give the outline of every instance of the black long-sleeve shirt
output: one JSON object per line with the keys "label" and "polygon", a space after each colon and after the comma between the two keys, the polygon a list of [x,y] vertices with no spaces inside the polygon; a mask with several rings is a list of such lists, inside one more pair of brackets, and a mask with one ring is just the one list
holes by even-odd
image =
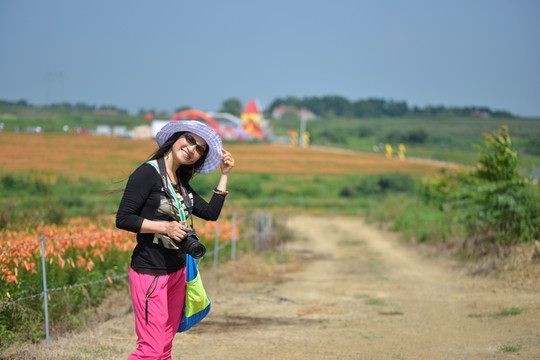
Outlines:
{"label": "black long-sleeve shirt", "polygon": [[[132,255],[131,266],[136,272],[154,275],[164,275],[173,273],[185,266],[185,256],[184,251],[165,247],[158,238],[164,236],[159,234],[147,234],[139,233],[144,219],[162,221],[172,221],[179,220],[178,209],[175,200],[170,198],[164,190],[160,175],[152,165],[145,163],[138,167],[129,177],[116,217],[116,226],[121,229],[127,230],[137,234],[137,244]],[[226,197],[215,193],[208,203],[192,189],[186,182],[182,184],[192,199],[193,209],[193,215],[206,220],[214,221],[218,219]],[[187,215],[186,207],[181,196],[179,196],[182,207]]]}

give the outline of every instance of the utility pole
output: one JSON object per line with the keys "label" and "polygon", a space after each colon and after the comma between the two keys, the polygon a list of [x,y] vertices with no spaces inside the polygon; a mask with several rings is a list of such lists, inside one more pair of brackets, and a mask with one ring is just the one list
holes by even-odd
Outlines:
{"label": "utility pole", "polygon": [[301,120],[300,127],[300,132],[298,142],[299,142],[299,146],[302,147],[304,146],[304,134],[306,130],[306,120],[305,118],[301,113],[300,118],[300,122]]}

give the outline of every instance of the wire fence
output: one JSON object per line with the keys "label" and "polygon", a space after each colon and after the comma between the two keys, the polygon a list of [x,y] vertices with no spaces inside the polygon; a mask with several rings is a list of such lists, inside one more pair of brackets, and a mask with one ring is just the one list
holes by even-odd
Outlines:
{"label": "wire fence", "polygon": [[[255,252],[263,251],[269,247],[271,234],[273,227],[271,213],[256,212],[252,214],[241,218],[237,218],[237,213],[234,211],[230,225],[221,228],[219,220],[216,222],[216,226],[213,230],[214,234],[214,247],[212,251],[206,253],[204,258],[213,258],[213,268],[218,268],[220,257],[224,255],[226,248],[230,246],[230,259],[234,261],[237,256],[237,243],[240,241],[253,241],[253,247]],[[47,286],[47,273],[46,269],[47,259],[45,248],[46,242],[59,242],[74,241],[94,237],[99,237],[121,232],[120,230],[112,230],[107,232],[94,233],[89,235],[63,238],[57,238],[41,235],[37,235],[38,241],[27,243],[23,245],[4,248],[0,248],[0,254],[4,252],[8,252],[32,246],[37,247],[39,244],[41,248],[40,257],[42,269],[42,291],[32,295],[23,296],[16,298],[9,297],[0,300],[0,311],[15,304],[40,297],[43,299],[43,309],[44,313],[46,342],[50,344],[49,318],[48,311],[49,306],[48,302],[50,293],[69,290],[74,288],[90,286],[107,282],[111,283],[122,279],[128,277],[128,272],[86,282],[66,285],[49,289]],[[220,234],[230,234],[230,239],[224,242],[220,242]],[[237,232],[239,224],[243,224],[243,229],[242,233]]]}

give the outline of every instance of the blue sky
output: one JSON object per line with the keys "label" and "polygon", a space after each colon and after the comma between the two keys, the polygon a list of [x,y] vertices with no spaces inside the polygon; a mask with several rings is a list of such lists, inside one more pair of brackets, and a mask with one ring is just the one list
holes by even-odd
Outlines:
{"label": "blue sky", "polygon": [[65,101],[73,103],[82,102],[99,106],[111,104],[134,113],[142,108],[171,111],[184,105],[207,111],[217,111],[226,98],[238,98],[244,103],[255,97],[264,108],[277,97],[340,95],[352,100],[374,97],[406,102],[411,106],[441,105],[450,106],[487,106],[494,110],[504,109],[522,116],[540,116],[540,0],[368,0],[295,0],[251,1],[244,0],[172,1],[168,0],[146,1],[0,0],[0,99],[12,101],[22,99],[37,105]]}

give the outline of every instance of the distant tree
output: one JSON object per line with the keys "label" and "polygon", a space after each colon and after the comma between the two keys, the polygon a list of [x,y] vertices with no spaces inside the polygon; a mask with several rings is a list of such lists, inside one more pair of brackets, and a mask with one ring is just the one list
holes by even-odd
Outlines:
{"label": "distant tree", "polygon": [[68,102],[64,102],[60,103],[54,103],[49,106],[50,108],[59,109],[72,109],[72,104]]}
{"label": "distant tree", "polygon": [[225,112],[239,117],[242,111],[242,106],[241,101],[235,98],[229,98],[224,101],[220,110],[220,112]]}
{"label": "distant tree", "polygon": [[315,114],[319,116],[320,116],[324,115],[325,111],[325,107],[318,97],[307,97],[302,100],[302,107],[307,109],[311,111]]}
{"label": "distant tree", "polygon": [[300,119],[300,118],[297,112],[293,110],[288,110],[284,112],[281,118],[284,120],[291,121],[299,121]]}
{"label": "distant tree", "polygon": [[302,108],[303,106],[303,101],[300,99],[294,96],[289,96],[284,100],[286,101],[286,105],[292,106],[296,108]]}
{"label": "distant tree", "polygon": [[176,113],[186,110],[191,109],[191,107],[189,106],[182,106],[177,108],[173,111]]}
{"label": "distant tree", "polygon": [[337,116],[344,117],[348,117],[353,116],[353,108],[351,102],[347,98],[340,96],[326,96],[322,98],[326,112],[332,112]]}
{"label": "distant tree", "polygon": [[486,107],[470,106],[472,107],[451,107],[447,108],[441,105],[433,106],[430,105],[423,108],[416,106],[409,108],[405,101],[388,101],[378,98],[361,99],[351,102],[347,98],[337,95],[331,96],[298,98],[293,96],[289,96],[285,98],[278,98],[271,102],[265,112],[270,113],[278,106],[291,106],[297,109],[305,108],[322,117],[354,117],[358,118],[367,117],[389,116],[394,117],[401,117],[409,115],[445,116],[470,116],[474,114],[477,116],[484,114],[488,116],[506,118],[511,118],[516,116],[504,110],[492,111]]}
{"label": "distant tree", "polygon": [[74,107],[75,110],[84,111],[92,111],[96,109],[95,105],[89,105],[85,103],[81,102],[77,102]]}
{"label": "distant tree", "polygon": [[384,108],[385,114],[390,116],[393,117],[398,117],[405,116],[408,112],[408,107],[406,102],[405,101],[399,102],[389,101],[391,102],[386,102]]}
{"label": "distant tree", "polygon": [[360,117],[379,116],[383,115],[386,101],[382,99],[373,98],[365,100],[359,100],[353,103],[353,111],[355,116]]}
{"label": "distant tree", "polygon": [[266,113],[272,113],[273,110],[277,107],[284,105],[286,105],[286,101],[285,100],[280,98],[276,98],[271,102],[265,110]]}
{"label": "distant tree", "polygon": [[498,110],[491,113],[491,116],[497,118],[513,118],[516,116],[505,110]]}

